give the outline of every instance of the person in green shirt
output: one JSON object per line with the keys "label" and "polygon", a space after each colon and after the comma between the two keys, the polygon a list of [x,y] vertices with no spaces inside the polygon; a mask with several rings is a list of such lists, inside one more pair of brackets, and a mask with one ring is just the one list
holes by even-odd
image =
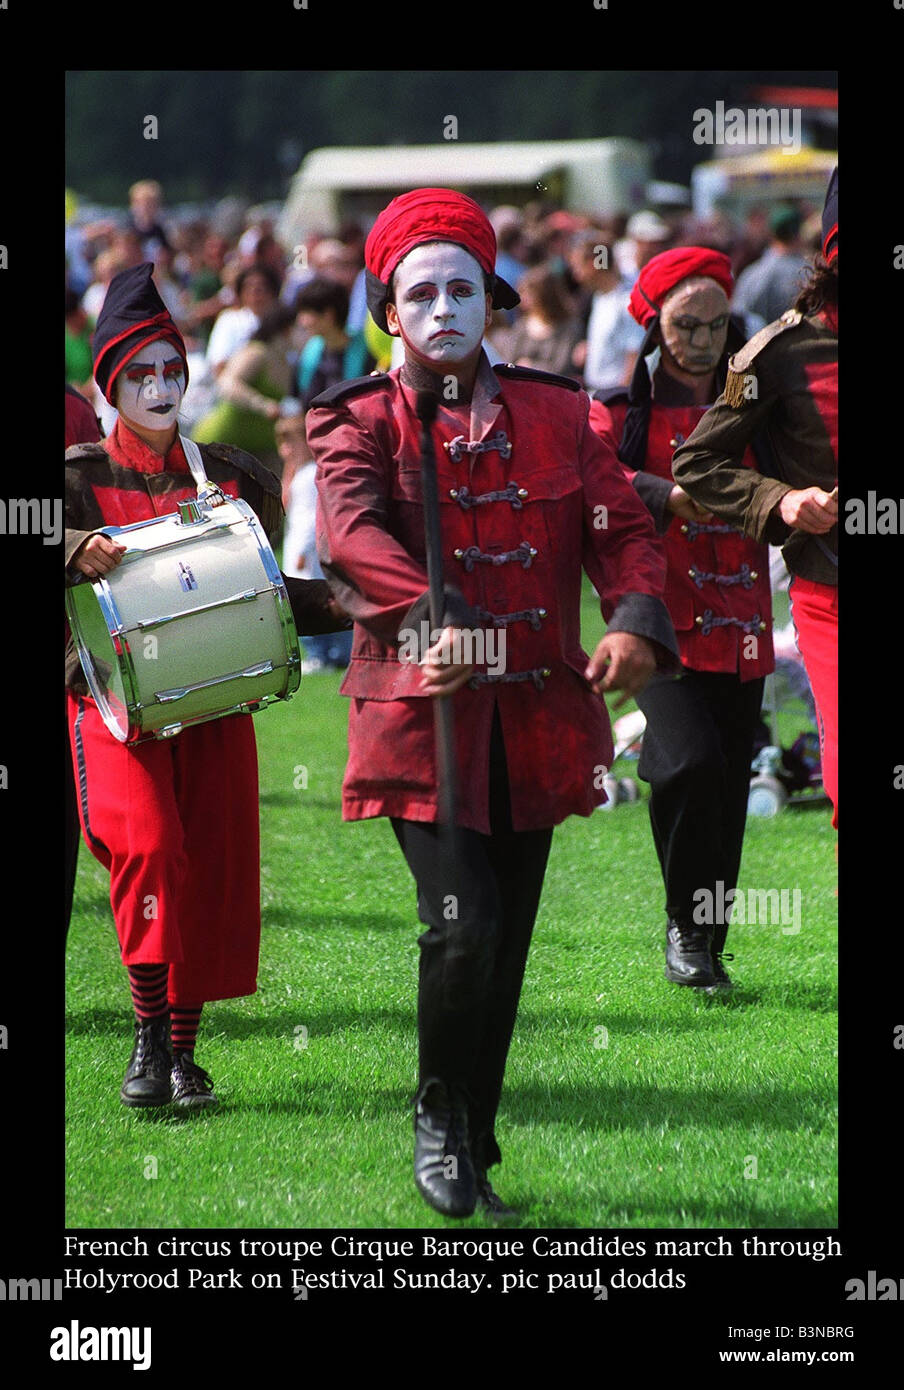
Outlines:
{"label": "person in green shirt", "polygon": [[92,335],[90,322],[79,297],[72,289],[66,289],[65,340],[65,368],[66,382],[74,386],[89,399],[93,398],[93,370]]}

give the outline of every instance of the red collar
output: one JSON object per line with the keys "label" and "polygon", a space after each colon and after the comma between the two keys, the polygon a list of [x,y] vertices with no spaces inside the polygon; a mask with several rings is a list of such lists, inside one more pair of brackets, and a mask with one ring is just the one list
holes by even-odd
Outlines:
{"label": "red collar", "polygon": [[168,471],[190,473],[188,465],[177,433],[169,450],[165,456],[160,456],[125,424],[118,415],[112,431],[103,442],[105,450],[115,462],[143,473],[153,474]]}

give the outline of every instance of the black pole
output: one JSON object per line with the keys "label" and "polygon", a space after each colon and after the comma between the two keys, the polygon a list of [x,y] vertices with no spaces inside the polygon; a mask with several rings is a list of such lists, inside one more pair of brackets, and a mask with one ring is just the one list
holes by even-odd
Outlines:
{"label": "black pole", "polygon": [[[417,392],[416,413],[422,425],[421,446],[421,470],[429,596],[429,618],[431,630],[436,632],[442,629],[445,604],[443,566],[435,451],[433,445],[431,426],[436,417],[438,402],[436,395],[428,391]],[[452,697],[433,698],[437,759],[439,820],[451,828],[455,826],[457,807],[457,786]]]}

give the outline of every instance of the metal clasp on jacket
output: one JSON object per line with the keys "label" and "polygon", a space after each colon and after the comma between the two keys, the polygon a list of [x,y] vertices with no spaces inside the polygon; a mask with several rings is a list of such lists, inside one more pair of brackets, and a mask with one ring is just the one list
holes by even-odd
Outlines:
{"label": "metal clasp on jacket", "polygon": [[715,617],[712,610],[707,609],[702,616],[698,615],[695,619],[695,623],[700,626],[702,635],[709,635],[713,628],[730,625],[737,626],[747,634],[766,630],[767,625],[756,612],[750,620],[745,621],[732,617]]}
{"label": "metal clasp on jacket", "polygon": [[547,617],[547,610],[543,608],[534,608],[506,614],[497,615],[478,607],[475,611],[484,623],[490,623],[497,628],[504,628],[517,621],[524,620],[528,621],[532,629],[536,631],[540,629],[542,621]]}
{"label": "metal clasp on jacket", "polygon": [[700,524],[692,521],[681,524],[680,531],[687,535],[688,541],[693,541],[699,533],[711,533],[724,534],[731,533],[740,534],[736,528],[727,524]]}
{"label": "metal clasp on jacket", "polygon": [[687,572],[699,589],[706,582],[713,582],[721,586],[732,586],[740,584],[746,589],[751,589],[759,576],[757,571],[752,571],[747,563],[743,563],[738,573],[727,575],[701,571],[692,566]]}
{"label": "metal clasp on jacket", "polygon": [[524,569],[530,568],[533,559],[539,552],[523,540],[516,549],[496,554],[483,552],[476,546],[471,546],[466,549],[457,548],[453,553],[455,558],[462,562],[466,571],[471,572],[478,561],[498,566],[514,561],[521,563]]}
{"label": "metal clasp on jacket", "polygon": [[523,506],[523,501],[528,495],[528,490],[524,488],[519,488],[515,482],[510,481],[504,490],[492,491],[477,495],[472,494],[467,486],[450,489],[449,496],[460,504],[463,510],[467,510],[474,506],[497,501],[507,501],[511,503],[513,510],[520,510]]}
{"label": "metal clasp on jacket", "polygon": [[542,691],[544,687],[544,681],[551,676],[551,668],[534,668],[526,671],[501,674],[479,673],[471,677],[468,682],[469,688],[476,689],[482,684],[515,683],[527,681],[532,681],[538,691]]}
{"label": "metal clasp on jacket", "polygon": [[508,459],[512,451],[512,445],[507,439],[506,433],[501,430],[494,435],[483,441],[467,441],[463,435],[456,436],[452,441],[444,442],[443,446],[453,462],[459,462],[465,453],[475,454],[492,450],[498,450],[502,459]]}

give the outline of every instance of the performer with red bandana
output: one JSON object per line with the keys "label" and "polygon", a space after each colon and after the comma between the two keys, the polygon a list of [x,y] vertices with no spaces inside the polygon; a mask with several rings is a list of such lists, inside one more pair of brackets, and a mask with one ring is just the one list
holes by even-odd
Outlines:
{"label": "performer with red bandana", "polygon": [[[177,1105],[194,1110],[216,1104],[210,1076],[194,1062],[195,1040],[203,1002],[255,992],[260,931],[259,846],[256,745],[251,716],[236,715],[186,728],[173,739],[124,745],[112,737],[89,693],[71,637],[66,662],[68,714],[82,830],[89,849],[111,874],[111,901],[123,962],[127,966],[136,1018],[134,1048],[120,1094],[125,1106]],[[66,451],[66,577],[68,585],[110,573],[126,549],[101,531],[173,512],[179,501],[198,493],[179,440],[176,419],[188,379],[185,345],[152,282],[152,266],[146,263],[118,274],[111,282],[94,334],[94,372],[99,388],[120,413],[110,436],[99,443],[78,444]],[[207,477],[226,494],[244,498],[271,532],[281,518],[280,484],[255,458],[227,445],[200,446]],[[331,631],[343,625],[324,581],[285,580],[299,630]]]}
{"label": "performer with red bandana", "polygon": [[[426,1202],[447,1215],[465,1216],[479,1206],[497,1217],[508,1211],[490,1185],[486,1171],[501,1158],[494,1122],[554,825],[570,814],[587,815],[606,798],[601,784],[613,754],[603,690],[638,691],[657,664],[675,665],[674,635],[661,596],[666,567],[648,513],[625,480],[616,457],[588,428],[589,400],[573,381],[510,365],[491,367],[481,345],[494,308],[512,308],[519,298],[494,272],[496,245],[492,225],[474,200],[447,189],[420,189],[397,198],[379,215],[365,246],[368,305],[378,326],[403,339],[406,360],[399,369],[335,386],[315,399],[308,415],[308,438],[317,463],[319,556],[334,592],[356,621],[352,660],[341,691],[352,699],[342,813],[347,821],[388,815],[417,886],[421,922],[418,1013],[419,1077],[415,1116],[415,1181]],[[409,636],[428,615],[417,393],[426,390],[438,397],[432,433],[437,459],[442,560],[447,577],[445,630],[417,664],[403,660]],[[440,834],[432,699],[453,700],[459,797],[456,834]],[[590,660],[580,647],[579,612],[582,564],[598,590],[608,630]],[[505,662],[468,664],[454,642],[464,628],[505,638]]]}
{"label": "performer with red bandana", "polygon": [[[674,480],[698,503],[757,540],[779,545],[793,579],[789,590],[797,638],[814,694],[820,729],[823,784],[834,806],[832,825],[838,825],[837,548],[838,503],[837,386],[838,315],[838,168],[830,178],[822,219],[823,245],[810,279],[791,310],[756,334],[731,360],[725,391],[673,459]],[[758,432],[768,441],[769,454],[755,474],[743,466],[743,453]]]}
{"label": "performer with red bandana", "polygon": [[[710,249],[684,245],[653,257],[642,269],[629,300],[630,313],[647,331],[630,388],[596,392],[589,417],[594,430],[614,444],[636,491],[646,502],[665,541],[668,564],[665,598],[677,635],[683,669],[680,680],[655,675],[636,699],[647,720],[638,772],[651,785],[650,820],[666,891],[666,978],[675,984],[713,989],[732,987],[722,959],[728,927],[714,909],[737,884],[746,817],[752,747],[762,699],[764,676],[774,669],[768,548],[698,508],[672,478],[671,455],[705,415],[726,377],[727,352],[744,341],[728,315],[732,278],[729,257]],[[651,377],[647,357],[658,346],[659,362]],[[757,467],[752,449],[740,461],[748,471]]]}

